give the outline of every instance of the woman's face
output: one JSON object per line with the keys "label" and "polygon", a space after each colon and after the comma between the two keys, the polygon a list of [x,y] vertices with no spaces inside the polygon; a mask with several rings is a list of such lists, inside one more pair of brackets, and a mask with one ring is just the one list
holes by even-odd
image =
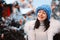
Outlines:
{"label": "woman's face", "polygon": [[44,10],[39,10],[38,13],[38,19],[39,21],[43,21],[47,18],[47,14],[46,13]]}

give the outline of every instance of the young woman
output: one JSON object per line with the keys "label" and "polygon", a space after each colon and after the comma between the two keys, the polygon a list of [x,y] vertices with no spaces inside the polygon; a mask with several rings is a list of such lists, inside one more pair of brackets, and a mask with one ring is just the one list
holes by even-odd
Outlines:
{"label": "young woman", "polygon": [[43,5],[39,7],[36,9],[37,20],[31,21],[32,22],[27,22],[25,25],[24,30],[27,34],[28,36],[28,40],[48,40],[47,32],[46,32],[50,25],[49,26],[50,22],[49,20],[50,18],[51,10],[50,6],[46,5]]}

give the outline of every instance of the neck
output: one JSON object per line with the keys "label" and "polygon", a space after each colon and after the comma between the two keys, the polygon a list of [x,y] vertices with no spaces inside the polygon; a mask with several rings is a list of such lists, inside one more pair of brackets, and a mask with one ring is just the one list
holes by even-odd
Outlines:
{"label": "neck", "polygon": [[40,21],[38,22],[43,23],[45,21]]}
{"label": "neck", "polygon": [[40,21],[40,26],[44,26],[44,21]]}

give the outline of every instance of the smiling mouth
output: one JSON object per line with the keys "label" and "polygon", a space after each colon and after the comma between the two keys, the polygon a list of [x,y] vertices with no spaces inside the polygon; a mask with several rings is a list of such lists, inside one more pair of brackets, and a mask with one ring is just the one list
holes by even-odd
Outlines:
{"label": "smiling mouth", "polygon": [[45,17],[39,17],[43,19]]}
{"label": "smiling mouth", "polygon": [[41,16],[37,16],[43,19],[45,17]]}

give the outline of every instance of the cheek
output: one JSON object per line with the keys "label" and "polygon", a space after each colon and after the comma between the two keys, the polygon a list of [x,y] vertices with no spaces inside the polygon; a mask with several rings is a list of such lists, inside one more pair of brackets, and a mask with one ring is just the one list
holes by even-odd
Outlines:
{"label": "cheek", "polygon": [[44,17],[47,18],[47,15]]}
{"label": "cheek", "polygon": [[45,18],[47,18],[47,15],[45,14],[42,16]]}
{"label": "cheek", "polygon": [[36,18],[39,20],[41,20],[41,18],[39,17]]}
{"label": "cheek", "polygon": [[46,17],[48,16],[44,16],[44,19],[48,18]]}

